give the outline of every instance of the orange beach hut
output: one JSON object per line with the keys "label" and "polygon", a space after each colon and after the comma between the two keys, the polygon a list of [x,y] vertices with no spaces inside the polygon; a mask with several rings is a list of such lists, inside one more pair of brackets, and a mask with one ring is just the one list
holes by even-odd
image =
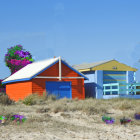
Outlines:
{"label": "orange beach hut", "polygon": [[52,94],[56,95],[57,98],[63,98],[65,97],[73,99],[74,98],[83,99],[85,98],[84,81],[88,79],[88,78],[78,71],[70,66],[65,60],[61,59],[61,57],[56,57],[58,58],[54,58],[36,62],[29,64],[12,75],[2,81],[2,83],[6,85],[6,93],[9,97],[11,99],[17,101],[21,99],[22,100],[26,97],[31,94],[37,93],[41,96],[45,90],[47,94]]}

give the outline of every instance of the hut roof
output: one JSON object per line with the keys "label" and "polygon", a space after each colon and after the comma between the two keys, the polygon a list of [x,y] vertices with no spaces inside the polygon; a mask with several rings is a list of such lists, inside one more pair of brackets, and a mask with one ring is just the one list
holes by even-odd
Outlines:
{"label": "hut roof", "polygon": [[112,70],[112,66],[118,66],[119,68],[119,70],[130,71],[128,70],[132,71],[136,71],[138,70],[125,64],[121,63],[114,59],[111,60],[108,60],[102,61],[91,63],[87,63],[75,65],[73,65],[73,69],[74,68],[80,71],[80,72],[84,71],[99,70]]}
{"label": "hut roof", "polygon": [[95,67],[99,65],[101,65],[107,62],[111,61],[113,60],[104,60],[106,61],[102,61],[91,63],[85,63],[81,64],[73,65],[73,69],[74,68],[79,70],[80,69],[87,69]]}
{"label": "hut roof", "polygon": [[[30,64],[29,64],[18,71],[2,81],[3,84],[14,82],[21,81],[25,81],[30,80],[35,77],[41,73],[45,70],[52,66],[53,65],[58,62],[60,57],[56,57],[58,58],[53,58],[44,60],[42,61],[34,62]],[[86,79],[88,79],[87,77],[75,69],[70,66],[66,61],[61,59],[62,62],[68,66],[73,70],[78,73],[78,74]]]}

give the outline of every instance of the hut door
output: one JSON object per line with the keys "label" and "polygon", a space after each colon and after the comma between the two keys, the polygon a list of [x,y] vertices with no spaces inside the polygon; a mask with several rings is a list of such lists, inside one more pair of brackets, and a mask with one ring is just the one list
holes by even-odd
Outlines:
{"label": "hut door", "polygon": [[66,97],[67,98],[72,98],[71,93],[71,82],[46,82],[46,90],[49,95],[51,94],[55,95],[58,99]]}

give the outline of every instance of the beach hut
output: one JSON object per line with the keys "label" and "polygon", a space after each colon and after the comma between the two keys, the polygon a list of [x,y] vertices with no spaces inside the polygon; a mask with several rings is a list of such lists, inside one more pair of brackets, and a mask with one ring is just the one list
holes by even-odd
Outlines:
{"label": "beach hut", "polygon": [[92,63],[88,63],[76,65],[75,65],[72,67],[78,70],[78,71],[83,73],[85,76],[89,78],[89,80],[86,80],[85,83],[85,96],[88,97],[93,97],[99,99],[107,99],[117,97],[139,98],[140,98],[140,96],[137,87],[140,86],[140,83],[136,83],[135,72],[138,70],[125,64],[121,63],[116,60],[106,60],[108,61],[103,61]]}
{"label": "beach hut", "polygon": [[56,57],[58,58],[54,58],[32,63],[24,67],[12,75],[2,81],[2,83],[6,85],[6,93],[9,97],[11,99],[17,101],[20,99],[22,100],[23,99],[29,95],[35,93],[39,93],[37,94],[42,95],[44,91],[48,92],[46,93],[56,95],[57,98],[63,98],[65,97],[74,99],[72,98],[85,99],[84,80],[85,80],[89,79],[88,78],[78,71],[69,65],[65,60],[61,59],[61,57]]}

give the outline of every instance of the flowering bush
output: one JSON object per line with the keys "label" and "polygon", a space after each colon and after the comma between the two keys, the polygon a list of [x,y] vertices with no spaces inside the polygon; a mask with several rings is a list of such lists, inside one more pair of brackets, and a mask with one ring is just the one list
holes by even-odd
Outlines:
{"label": "flowering bush", "polygon": [[124,124],[125,125],[127,123],[132,122],[131,119],[127,119],[124,117],[121,119],[120,120],[121,125]]}
{"label": "flowering bush", "polygon": [[26,118],[22,115],[16,114],[17,115],[13,115],[11,118],[11,120],[18,123],[19,124],[23,122],[25,122]]}
{"label": "flowering bush", "polygon": [[26,51],[26,52],[21,51],[17,50],[14,54],[16,55],[20,55],[19,56],[24,58],[29,55],[30,55],[30,53]]}
{"label": "flowering bush", "polygon": [[140,111],[139,113],[135,113],[134,116],[134,117],[136,120],[140,120]]}
{"label": "flowering bush", "polygon": [[102,120],[107,124],[113,124],[115,121],[115,119],[110,117],[104,116],[103,115]]}
{"label": "flowering bush", "polygon": [[11,75],[12,74],[19,70],[25,66],[33,62],[34,60],[32,59],[32,55],[27,51],[25,51],[21,45],[16,45],[16,46],[9,48],[7,54],[5,54],[5,58],[6,66],[8,66],[11,71]]}
{"label": "flowering bush", "polygon": [[5,118],[5,116],[0,115],[0,123],[5,123],[5,122],[7,118]]}

